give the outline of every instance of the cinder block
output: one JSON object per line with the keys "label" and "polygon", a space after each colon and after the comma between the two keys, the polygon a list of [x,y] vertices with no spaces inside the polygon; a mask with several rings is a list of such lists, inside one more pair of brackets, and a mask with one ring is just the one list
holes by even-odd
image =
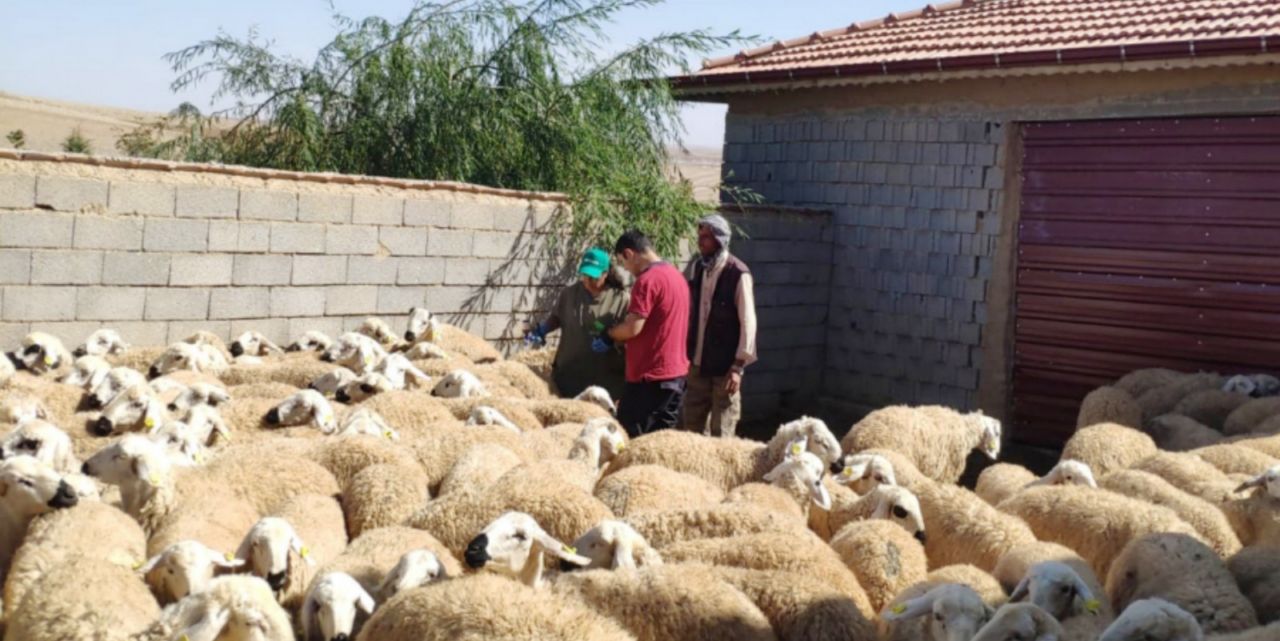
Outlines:
{"label": "cinder block", "polygon": [[201,252],[207,250],[209,222],[205,220],[187,220],[148,218],[145,224],[143,243],[144,250],[149,252],[158,251]]}
{"label": "cinder block", "polygon": [[481,285],[486,282],[491,269],[490,261],[474,258],[450,258],[445,261],[445,276],[444,285]]}
{"label": "cinder block", "polygon": [[60,211],[80,211],[84,209],[97,207],[105,208],[108,201],[108,185],[106,181],[58,176],[41,176],[37,178],[36,191],[36,206],[50,208]]}
{"label": "cinder block", "polygon": [[270,312],[270,298],[269,289],[264,287],[236,287],[232,288],[221,288],[212,290],[209,305],[209,319],[237,319],[267,317]]}
{"label": "cinder block", "polygon": [[73,247],[81,249],[138,250],[142,248],[144,220],[140,218],[131,218],[108,216],[81,215],[77,217],[74,224]]}
{"label": "cinder block", "polygon": [[290,320],[283,318],[252,318],[250,319],[233,319],[230,323],[230,334],[233,338],[247,331],[258,331],[272,341],[283,347],[287,345],[292,339],[289,333]]}
{"label": "cinder block", "polygon": [[[270,316],[277,317],[320,316],[325,315],[326,303],[326,288],[320,287],[272,287],[270,293]],[[291,331],[291,335],[298,335]]]}
{"label": "cinder block", "polygon": [[0,308],[0,319],[8,321],[69,321],[75,319],[76,303],[76,293],[73,287],[40,287],[10,286],[3,289],[3,304]]}
{"label": "cinder block", "polygon": [[135,214],[150,216],[173,216],[175,212],[176,190],[174,185],[155,183],[141,183],[113,181],[110,188],[108,211],[112,213]]}
{"label": "cinder block", "polygon": [[348,261],[347,284],[373,284],[392,285],[396,283],[398,267],[400,259],[384,257],[351,256]]}
{"label": "cinder block", "polygon": [[484,337],[488,340],[498,340],[519,338],[523,329],[523,323],[510,314],[486,314],[485,319],[485,330]]}
{"label": "cinder block", "polygon": [[233,255],[227,254],[186,255],[180,254],[172,256],[171,267],[170,286],[203,286],[230,285],[232,281]]}
{"label": "cinder block", "polygon": [[349,195],[303,193],[299,195],[298,220],[302,222],[350,223],[352,218],[353,198]]}
{"label": "cinder block", "polygon": [[132,345],[139,346],[158,346],[165,345],[167,340],[168,324],[163,321],[130,321],[126,322],[114,322],[110,325],[118,331],[124,340]]}
{"label": "cinder block", "polygon": [[476,232],[473,241],[472,255],[477,257],[500,258],[510,256],[515,248],[517,237],[516,233],[506,232]]}
{"label": "cinder block", "polygon": [[451,201],[432,199],[410,199],[405,201],[404,214],[404,224],[410,226],[448,227],[451,219]]}
{"label": "cinder block", "polygon": [[197,218],[236,218],[238,213],[239,199],[239,190],[232,187],[220,187],[200,185],[179,185],[177,188],[175,212],[178,217]]}
{"label": "cinder block", "polygon": [[427,291],[426,287],[378,287],[377,311],[379,315],[396,314],[407,314],[409,309],[413,307],[426,305]]}
{"label": "cinder block", "polygon": [[230,321],[222,320],[216,321],[204,319],[195,321],[185,320],[176,320],[168,324],[167,344],[184,340],[198,331],[208,331],[226,340],[230,340]]}
{"label": "cinder block", "polygon": [[0,285],[9,285],[13,284],[24,285],[30,283],[31,271],[31,250],[0,250]]}
{"label": "cinder block", "polygon": [[240,193],[240,218],[247,220],[292,221],[297,220],[299,199],[297,193],[277,190],[260,190],[242,189]]}
{"label": "cinder block", "polygon": [[0,176],[0,208],[28,209],[34,207],[35,199],[36,177],[32,175],[6,174]]}
{"label": "cinder block", "polygon": [[335,338],[343,332],[343,319],[337,318],[308,317],[306,318],[289,318],[289,331],[290,341],[308,331],[319,331]]}
{"label": "cinder block", "polygon": [[445,277],[445,259],[439,258],[423,257],[425,258],[411,258],[400,261],[398,272],[397,285],[436,285],[444,283]]}
{"label": "cinder block", "polygon": [[238,255],[234,257],[232,279],[232,285],[286,285],[291,283],[294,257],[277,255]]}
{"label": "cinder block", "polygon": [[459,229],[473,229],[490,230],[494,228],[494,205],[489,202],[467,201],[454,202],[451,212],[450,226]]}
{"label": "cinder block", "polygon": [[32,331],[39,331],[46,332],[58,337],[68,349],[73,349],[84,342],[87,337],[95,331],[101,328],[101,323],[94,321],[42,321],[32,325]]}
{"label": "cinder block", "polygon": [[146,290],[144,320],[186,320],[207,319],[209,293],[207,289],[187,288],[152,288]]}
{"label": "cinder block", "polygon": [[102,278],[103,253],[90,251],[62,250],[60,251],[38,251],[32,253],[31,272],[31,280],[33,284],[54,284],[59,285],[82,284],[98,284]]}
{"label": "cinder block", "polygon": [[529,203],[522,203],[492,207],[493,219],[493,229],[505,231],[518,231],[524,228],[526,224],[532,220],[532,212]]}
{"label": "cinder block", "polygon": [[[133,287],[86,287],[77,289],[77,304],[76,317],[81,320],[113,321],[120,320],[135,320],[143,318],[146,289]],[[131,340],[126,336],[126,341]]]}
{"label": "cinder block", "polygon": [[404,201],[400,199],[380,196],[354,196],[352,221],[356,224],[401,225],[404,219]]}
{"label": "cinder block", "polygon": [[71,246],[73,237],[74,217],[68,214],[54,213],[19,213],[7,212],[0,212],[0,247],[38,247],[61,248]]}
{"label": "cinder block", "polygon": [[270,227],[269,223],[249,222],[240,222],[238,228],[236,251],[241,252],[253,252],[264,253],[269,250],[270,232]]}
{"label": "cinder block", "polygon": [[469,230],[456,230],[434,229],[428,234],[427,245],[427,256],[471,256],[472,252],[474,232]]}
{"label": "cinder block", "polygon": [[169,276],[170,257],[166,254],[110,253],[106,253],[104,257],[102,283],[106,285],[167,285]]}
{"label": "cinder block", "polygon": [[237,246],[239,231],[239,222],[235,220],[210,220],[208,250],[214,252],[234,252]]}
{"label": "cinder block", "polygon": [[433,313],[446,312],[450,313],[462,311],[469,300],[473,298],[475,294],[474,288],[468,287],[449,287],[437,286],[428,288],[427,293],[427,305]]}
{"label": "cinder block", "polygon": [[270,242],[270,251],[274,253],[321,254],[325,252],[325,226],[317,224],[277,223],[271,223]]}
{"label": "cinder block", "polygon": [[21,340],[31,331],[31,326],[29,323],[11,322],[0,322],[0,345],[7,346],[12,346],[20,344]]}
{"label": "cinder block", "polygon": [[326,294],[327,300],[326,315],[332,315],[372,314],[377,312],[378,287],[373,286],[361,285],[359,286],[350,286],[328,287]]}
{"label": "cinder block", "polygon": [[426,252],[428,230],[424,228],[412,227],[387,227],[379,227],[379,243],[394,255],[401,256],[423,256]]}
{"label": "cinder block", "polygon": [[378,251],[378,228],[370,226],[366,227],[351,225],[331,225],[327,227],[325,251],[329,254],[371,255]]}
{"label": "cinder block", "polygon": [[295,256],[293,266],[292,285],[334,285],[346,283],[347,265],[347,256]]}

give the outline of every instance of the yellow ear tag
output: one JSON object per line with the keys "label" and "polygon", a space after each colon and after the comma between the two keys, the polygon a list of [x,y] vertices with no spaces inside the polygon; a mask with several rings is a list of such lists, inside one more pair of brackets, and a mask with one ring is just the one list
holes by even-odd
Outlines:
{"label": "yellow ear tag", "polygon": [[304,559],[308,558],[310,555],[310,550],[308,546],[304,546],[300,548],[299,553],[300,557]]}
{"label": "yellow ear tag", "polygon": [[161,483],[161,479],[159,475],[152,473],[148,479],[150,484],[154,485],[158,485]]}
{"label": "yellow ear tag", "polygon": [[1092,615],[1096,615],[1099,613],[1101,604],[1099,600],[1095,599],[1090,599],[1085,602],[1084,606],[1086,611]]}
{"label": "yellow ear tag", "polygon": [[393,439],[394,435],[392,431],[388,430],[387,430],[383,432],[384,437],[388,439]]}
{"label": "yellow ear tag", "polygon": [[229,442],[233,440],[232,434],[229,431],[223,434],[224,439]]}
{"label": "yellow ear tag", "polygon": [[133,570],[136,571],[140,569],[145,565],[145,561],[135,561],[132,567]]}
{"label": "yellow ear tag", "polygon": [[50,356],[46,355],[43,359],[43,363],[47,366],[52,366],[54,363],[54,359]]}
{"label": "yellow ear tag", "polygon": [[150,429],[154,427],[155,423],[154,419],[148,416],[148,417],[144,418],[144,428]]}
{"label": "yellow ear tag", "polygon": [[436,337],[436,333],[434,328],[429,328],[424,335],[424,339],[429,342],[435,342]]}
{"label": "yellow ear tag", "polygon": [[853,476],[853,468],[849,466],[845,466],[841,472],[841,477],[849,478]]}
{"label": "yellow ear tag", "polygon": [[372,356],[366,356],[364,359],[364,365],[367,367],[372,367],[374,364],[374,360]]}
{"label": "yellow ear tag", "polygon": [[319,421],[321,425],[322,425],[332,422],[332,414],[326,413],[319,417]]}
{"label": "yellow ear tag", "polygon": [[185,634],[181,634],[178,640],[179,641],[190,641],[190,637]]}
{"label": "yellow ear tag", "polygon": [[225,553],[224,557],[226,561],[231,562],[235,560],[236,558],[234,554],[230,552],[226,552],[228,553]]}
{"label": "yellow ear tag", "polygon": [[575,547],[567,545],[562,545],[562,551],[568,554],[575,554],[576,556],[577,551]]}
{"label": "yellow ear tag", "polygon": [[891,612],[895,614],[900,614],[904,613],[907,609],[906,603],[895,604],[891,609]]}
{"label": "yellow ear tag", "polygon": [[193,458],[194,462],[198,464],[202,464],[203,460],[203,456],[199,453],[198,452],[194,454],[193,453]]}
{"label": "yellow ear tag", "polygon": [[803,448],[797,443],[796,444],[792,444],[790,449],[790,453],[795,456],[799,456],[803,452]]}
{"label": "yellow ear tag", "polygon": [[625,442],[623,442],[618,444],[616,448],[618,452],[621,452],[625,450],[627,446]]}

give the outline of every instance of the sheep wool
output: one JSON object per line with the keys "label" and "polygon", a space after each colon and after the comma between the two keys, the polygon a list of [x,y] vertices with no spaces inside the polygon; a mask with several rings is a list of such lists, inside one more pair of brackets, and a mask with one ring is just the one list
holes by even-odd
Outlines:
{"label": "sheep wool", "polygon": [[308,457],[333,475],[340,488],[346,488],[358,473],[370,465],[384,464],[417,467],[418,463],[413,455],[385,436],[356,435],[347,437],[322,439]]}
{"label": "sheep wool", "polygon": [[816,536],[801,522],[755,506],[732,505],[719,505],[705,508],[676,508],[645,511],[631,514],[625,521],[639,532],[650,544],[659,549],[686,541],[702,539],[714,539],[739,535],[766,533],[774,533],[805,539]]}
{"label": "sheep wool", "polygon": [[852,427],[840,444],[845,452],[860,453],[870,449],[887,449],[899,452],[912,462],[916,469],[926,476],[939,482],[956,483],[963,474],[969,453],[980,448],[993,459],[998,453],[1001,434],[998,421],[983,416],[979,413],[961,414],[949,409],[936,406],[914,407],[893,406],[873,411]]}
{"label": "sheep wool", "polygon": [[1000,510],[1021,518],[1040,540],[1059,543],[1080,553],[1097,576],[1104,576],[1127,543],[1148,534],[1158,532],[1182,533],[1197,537],[1198,533],[1172,510],[1110,492],[1081,486],[1047,486],[1029,488],[1000,505]]}
{"label": "sheep wool", "polygon": [[490,486],[509,471],[523,464],[519,456],[507,448],[495,443],[477,443],[464,452],[454,464],[439,486],[439,495],[445,495],[467,488],[483,489]]}
{"label": "sheep wool", "polygon": [[398,594],[374,612],[358,636],[357,641],[488,641],[492,639],[536,639],[548,641],[634,641],[635,637],[611,618],[597,613],[578,600],[564,597],[545,590],[537,590],[506,578],[490,574],[480,574],[449,581],[435,583]]}
{"label": "sheep wool", "polygon": [[446,577],[457,577],[463,574],[461,565],[445,546],[427,532],[403,526],[392,526],[368,530],[353,540],[341,554],[322,566],[316,573],[318,577],[330,572],[341,572],[351,575],[371,594],[375,594],[385,577],[396,565],[404,554],[414,550],[427,550],[436,555]]}
{"label": "sheep wool", "polygon": [[794,496],[789,492],[779,487],[762,483],[746,483],[735,488],[729,492],[725,499],[726,504],[742,504],[753,505],[779,514],[787,517],[801,520],[807,522],[808,517],[807,505],[798,504]]}
{"label": "sheep wool", "polygon": [[343,490],[342,505],[350,538],[355,538],[370,530],[397,525],[404,522],[430,498],[427,488],[427,478],[418,465],[376,464],[362,469]]}
{"label": "sheep wool", "polygon": [[1224,437],[1222,433],[1198,422],[1190,417],[1178,414],[1166,414],[1154,418],[1147,422],[1145,430],[1153,439],[1160,449],[1172,451],[1185,451],[1220,443]]}
{"label": "sheep wool", "polygon": [[767,618],[744,593],[720,579],[712,568],[695,564],[684,564],[679,566],[655,566],[642,568],[636,571],[580,570],[562,574],[553,586],[553,592],[585,603],[594,610],[619,622],[640,641],[680,640],[734,641],[743,640],[769,641],[777,638]]}
{"label": "sheep wool", "polygon": [[925,585],[957,584],[966,586],[974,590],[986,605],[994,608],[1006,602],[1008,597],[1002,585],[993,575],[971,564],[958,564],[940,567],[929,572],[926,578]]}
{"label": "sheep wool", "polygon": [[567,423],[573,423],[582,424],[594,418],[606,418],[610,416],[608,412],[596,404],[572,399],[549,399],[545,400],[534,400],[528,403],[527,407],[545,427]]}
{"label": "sheep wool", "polygon": [[889,521],[876,519],[851,523],[845,526],[831,538],[830,546],[855,576],[869,598],[872,610],[879,613],[903,590],[926,579],[928,563],[923,546],[902,528]]}
{"label": "sheep wool", "polygon": [[185,638],[202,640],[211,638],[222,639],[242,639],[237,634],[247,631],[255,641],[294,641],[294,632],[288,615],[277,603],[269,586],[259,578],[247,575],[233,575],[214,579],[206,591],[190,595],[162,611],[161,617],[142,633],[133,637],[130,641],[168,641]]}
{"label": "sheep wool", "polygon": [[1272,417],[1280,415],[1280,396],[1249,400],[1228,415],[1223,424],[1223,432],[1227,435],[1238,435],[1250,433],[1263,422]]}
{"label": "sheep wool", "polygon": [[481,337],[471,334],[456,326],[449,324],[441,324],[435,333],[433,342],[450,354],[458,354],[477,364],[496,362],[502,360],[501,353]]}
{"label": "sheep wool", "polygon": [[1107,576],[1107,588],[1115,611],[1121,611],[1135,600],[1157,597],[1173,603],[1194,616],[1205,632],[1235,632],[1258,626],[1258,620],[1252,605],[1239,590],[1232,575],[1218,555],[1201,542],[1189,536],[1171,533],[1160,533],[1145,536],[1132,540],[1115,560]]}
{"label": "sheep wool", "polygon": [[747,595],[765,615],[780,639],[804,639],[812,641],[847,641],[853,639],[873,639],[877,637],[875,624],[847,597],[819,579],[800,572],[743,569],[718,566],[711,569],[719,578]]}
{"label": "sheep wool", "polygon": [[1112,423],[1103,423],[1077,430],[1064,446],[1061,458],[1079,460],[1090,466],[1096,479],[1114,470],[1126,468],[1156,453],[1157,447],[1151,437],[1137,430]]}
{"label": "sheep wool", "polygon": [[21,604],[8,619],[4,637],[6,641],[76,641],[86,639],[97,641],[127,641],[131,635],[143,631],[160,615],[160,608],[146,585],[132,569],[102,559],[75,556],[66,560],[38,578]]}
{"label": "sheep wool", "polygon": [[1142,408],[1144,422],[1157,416],[1175,411],[1177,404],[1190,395],[1200,391],[1221,389],[1226,379],[1217,374],[1204,372],[1195,374],[1187,374],[1173,382],[1147,391],[1136,398],[1137,403]]}
{"label": "sheep wool", "polygon": [[1037,541],[1013,548],[1001,558],[991,576],[998,581],[1005,592],[1012,592],[1027,574],[1031,567],[1042,562],[1051,561],[1062,563],[1070,567],[1085,583],[1093,594],[1100,595],[1104,594],[1103,585],[1086,561],[1072,549],[1056,543]]}
{"label": "sheep wool", "polygon": [[997,505],[1003,501],[1039,478],[1032,472],[1023,466],[1007,463],[997,463],[986,468],[979,474],[975,488],[975,493],[991,505]]}
{"label": "sheep wool", "polygon": [[1154,474],[1138,470],[1119,470],[1106,475],[1100,482],[1100,487],[1125,496],[1142,500],[1171,509],[1183,520],[1192,526],[1219,556],[1228,557],[1241,549],[1241,542],[1222,511],[1205,501],[1180,490]]}
{"label": "sheep wool", "polygon": [[1076,425],[1077,429],[1083,428],[1102,423],[1112,423],[1138,429],[1144,424],[1142,410],[1132,395],[1119,387],[1104,386],[1095,389],[1085,396],[1081,403]]}
{"label": "sheep wool", "polygon": [[[970,563],[986,571],[991,571],[1004,553],[1015,547],[1036,540],[1031,527],[1021,519],[1004,511],[1003,505],[998,509],[988,504],[973,492],[958,486],[931,482],[926,479],[915,488],[924,522],[931,531],[944,534],[927,538],[925,549],[931,567]],[[1031,490],[1025,490],[1016,496],[1024,495]]]}
{"label": "sheep wool", "polygon": [[1280,621],[1280,549],[1256,546],[1243,549],[1227,561],[1227,567],[1242,592],[1249,600],[1263,625]]}
{"label": "sheep wool", "polygon": [[303,494],[294,497],[282,506],[273,515],[283,519],[291,525],[304,547],[299,553],[302,559],[291,559],[288,585],[296,590],[290,590],[289,600],[282,598],[282,603],[292,610],[301,605],[301,599],[319,567],[341,554],[349,543],[341,507],[333,497],[314,494]]}
{"label": "sheep wool", "polygon": [[1216,468],[1224,474],[1241,474],[1253,476],[1280,463],[1277,459],[1253,448],[1227,443],[1223,443],[1196,449],[1190,452]]}
{"label": "sheep wool", "polygon": [[414,439],[409,446],[430,481],[429,490],[435,495],[439,495],[439,486],[461,457],[474,446],[481,443],[488,443],[500,445],[516,455],[525,463],[534,459],[522,446],[522,437],[504,428],[493,426],[464,426],[458,425],[438,430],[434,433]]}
{"label": "sheep wool", "polygon": [[567,458],[575,440],[584,427],[584,423],[563,423],[550,426],[540,430],[528,431],[521,435],[521,441],[524,448],[535,459]]}
{"label": "sheep wool", "polygon": [[1219,389],[1209,389],[1195,392],[1185,397],[1174,406],[1173,413],[1185,415],[1213,429],[1221,431],[1224,427],[1227,417],[1235,410],[1252,400],[1248,395]]}
{"label": "sheep wool", "polygon": [[1135,399],[1148,391],[1173,383],[1183,378],[1187,374],[1166,368],[1148,368],[1134,371],[1125,375],[1115,382],[1113,386],[1128,393]]}
{"label": "sheep wool", "polygon": [[722,502],[725,496],[723,491],[699,477],[670,470],[656,465],[638,465],[601,479],[597,484],[594,493],[618,518],[649,511],[707,507]]}

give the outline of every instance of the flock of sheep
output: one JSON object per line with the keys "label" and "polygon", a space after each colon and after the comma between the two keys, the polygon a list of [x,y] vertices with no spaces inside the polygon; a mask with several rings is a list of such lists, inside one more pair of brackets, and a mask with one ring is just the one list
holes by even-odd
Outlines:
{"label": "flock of sheep", "polygon": [[483,341],[414,308],[403,336],[377,318],[335,339],[310,331],[283,350],[253,331],[225,343],[204,331],[164,348],[135,348],[104,328],[71,353],[53,335],[31,333],[0,365],[0,566],[5,641],[417,641],[439,639],[579,639],[1053,641],[1280,640],[1280,399],[1275,379],[1143,370],[1089,395],[1081,409],[1081,426],[1047,476],[1001,462],[983,470],[974,492],[957,485],[971,452],[1000,456],[1002,425],[992,418],[936,406],[883,408],[860,420],[840,441],[821,420],[805,417],[780,426],[768,444],[667,430],[628,440],[606,391],[593,387],[575,399],[557,399],[548,383],[546,352],[527,352],[509,361]]}

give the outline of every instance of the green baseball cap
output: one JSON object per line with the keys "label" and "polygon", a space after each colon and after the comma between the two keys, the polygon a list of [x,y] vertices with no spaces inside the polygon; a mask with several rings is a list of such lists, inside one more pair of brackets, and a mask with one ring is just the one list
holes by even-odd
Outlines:
{"label": "green baseball cap", "polygon": [[586,251],[579,266],[579,273],[592,278],[598,278],[608,270],[610,263],[610,257],[606,251],[597,247],[592,247]]}

